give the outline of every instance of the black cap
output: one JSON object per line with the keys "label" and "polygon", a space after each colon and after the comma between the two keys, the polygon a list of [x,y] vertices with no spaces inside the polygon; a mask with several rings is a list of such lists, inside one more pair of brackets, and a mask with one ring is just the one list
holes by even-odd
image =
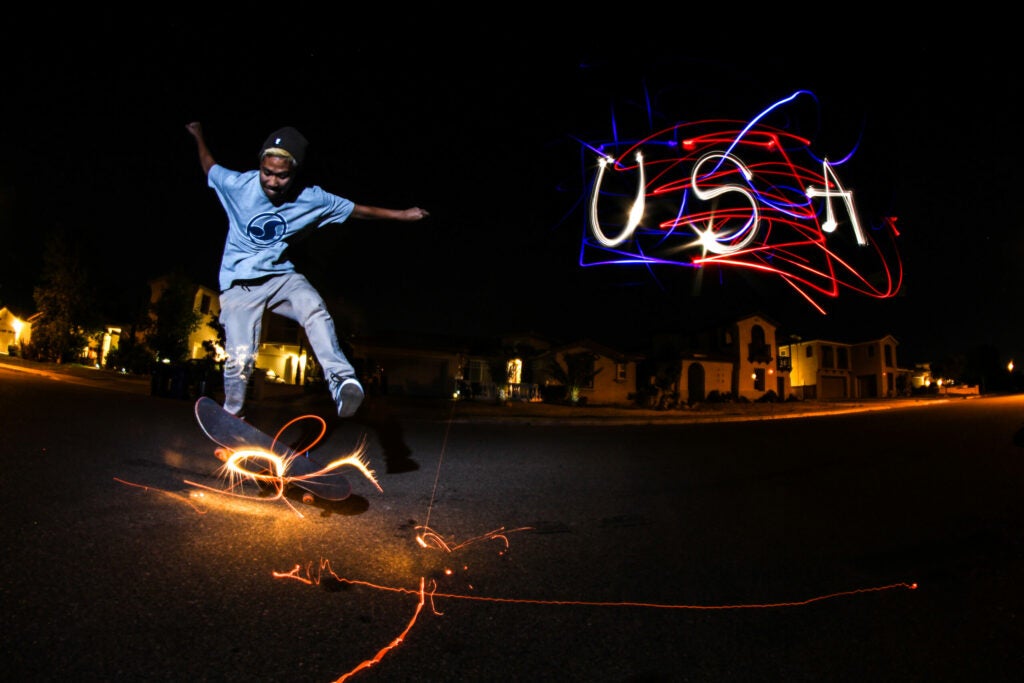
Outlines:
{"label": "black cap", "polygon": [[296,129],[292,127],[284,127],[270,134],[264,143],[260,151],[260,160],[266,151],[274,148],[283,150],[293,157],[296,166],[301,165],[304,161],[308,145],[307,139]]}

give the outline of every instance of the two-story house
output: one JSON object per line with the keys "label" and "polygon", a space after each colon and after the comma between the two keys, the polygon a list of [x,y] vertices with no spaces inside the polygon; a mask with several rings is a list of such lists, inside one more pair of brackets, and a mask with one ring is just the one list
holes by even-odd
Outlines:
{"label": "two-story house", "polygon": [[857,343],[845,343],[821,339],[793,341],[780,347],[779,353],[788,359],[791,366],[790,377],[795,396],[804,399],[830,399],[891,397],[907,392],[908,373],[898,368],[896,351],[899,344],[894,337],[888,335],[880,339]]}
{"label": "two-story house", "polygon": [[677,393],[680,402],[691,404],[704,401],[713,393],[722,397],[758,400],[773,392],[778,399],[785,399],[790,393],[788,365],[777,354],[776,336],[777,324],[762,313],[742,316],[730,323],[709,326],[687,332],[671,331],[654,334],[651,353],[653,374],[650,382],[664,384],[662,388]]}
{"label": "two-story house", "polygon": [[[217,343],[217,332],[207,323],[217,321],[220,311],[219,294],[215,289],[201,285],[196,285],[193,300],[193,310],[201,317],[201,325],[189,335],[188,345],[190,358],[203,358],[206,354],[203,342]],[[150,303],[155,304],[170,285],[170,277],[164,276],[149,280],[150,296]]]}

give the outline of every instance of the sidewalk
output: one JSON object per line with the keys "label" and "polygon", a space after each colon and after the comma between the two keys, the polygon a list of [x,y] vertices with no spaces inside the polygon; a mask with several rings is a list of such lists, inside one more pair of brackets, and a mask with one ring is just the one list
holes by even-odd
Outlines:
{"label": "sidewalk", "polygon": [[79,384],[88,384],[117,390],[149,395],[152,383],[148,376],[127,375],[110,370],[92,368],[77,364],[41,363],[0,354],[0,371],[8,370],[32,373],[58,381],[66,381]]}
{"label": "sidewalk", "polygon": [[[782,419],[815,415],[830,415],[940,404],[954,399],[947,397],[924,397],[798,401],[770,403],[709,403],[669,410],[657,410],[635,407],[575,406],[522,402],[497,403],[394,396],[371,397],[364,406],[376,401],[384,403],[390,413],[412,419],[464,422],[510,422],[531,425],[574,423],[584,425],[649,424],[675,424]],[[59,380],[150,396],[152,392],[151,378],[73,364],[38,363],[0,354],[0,382],[4,370],[29,372]],[[266,383],[260,398],[251,401],[256,404],[302,407],[329,401],[329,396],[310,395],[302,386]]]}

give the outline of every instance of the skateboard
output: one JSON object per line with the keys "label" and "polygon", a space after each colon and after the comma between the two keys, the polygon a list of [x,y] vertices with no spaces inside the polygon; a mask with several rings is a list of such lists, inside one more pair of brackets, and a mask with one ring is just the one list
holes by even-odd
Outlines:
{"label": "skateboard", "polygon": [[283,483],[293,485],[303,491],[302,499],[305,504],[312,504],[316,497],[328,501],[341,501],[351,494],[351,485],[344,476],[334,471],[329,471],[306,454],[294,452],[284,444],[245,421],[223,410],[222,406],[210,397],[202,396],[195,403],[195,414],[200,427],[210,439],[221,447],[218,451],[218,457],[225,461],[233,453],[247,449],[259,449],[280,457],[282,465],[276,474],[268,475],[266,468],[251,473],[256,476],[279,478]]}

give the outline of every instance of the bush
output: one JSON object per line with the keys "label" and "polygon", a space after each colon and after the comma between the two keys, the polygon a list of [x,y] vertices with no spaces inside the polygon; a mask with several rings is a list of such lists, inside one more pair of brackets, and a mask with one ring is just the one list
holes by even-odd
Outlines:
{"label": "bush", "polygon": [[126,372],[137,375],[150,374],[154,360],[154,353],[143,344],[131,343],[123,343],[120,347],[109,352],[106,361],[107,368]]}
{"label": "bush", "polygon": [[563,404],[567,402],[568,391],[566,385],[545,385],[540,388],[541,400],[546,403]]}
{"label": "bush", "polygon": [[728,393],[723,393],[717,390],[713,390],[708,393],[705,400],[709,403],[723,403],[728,401]]}

